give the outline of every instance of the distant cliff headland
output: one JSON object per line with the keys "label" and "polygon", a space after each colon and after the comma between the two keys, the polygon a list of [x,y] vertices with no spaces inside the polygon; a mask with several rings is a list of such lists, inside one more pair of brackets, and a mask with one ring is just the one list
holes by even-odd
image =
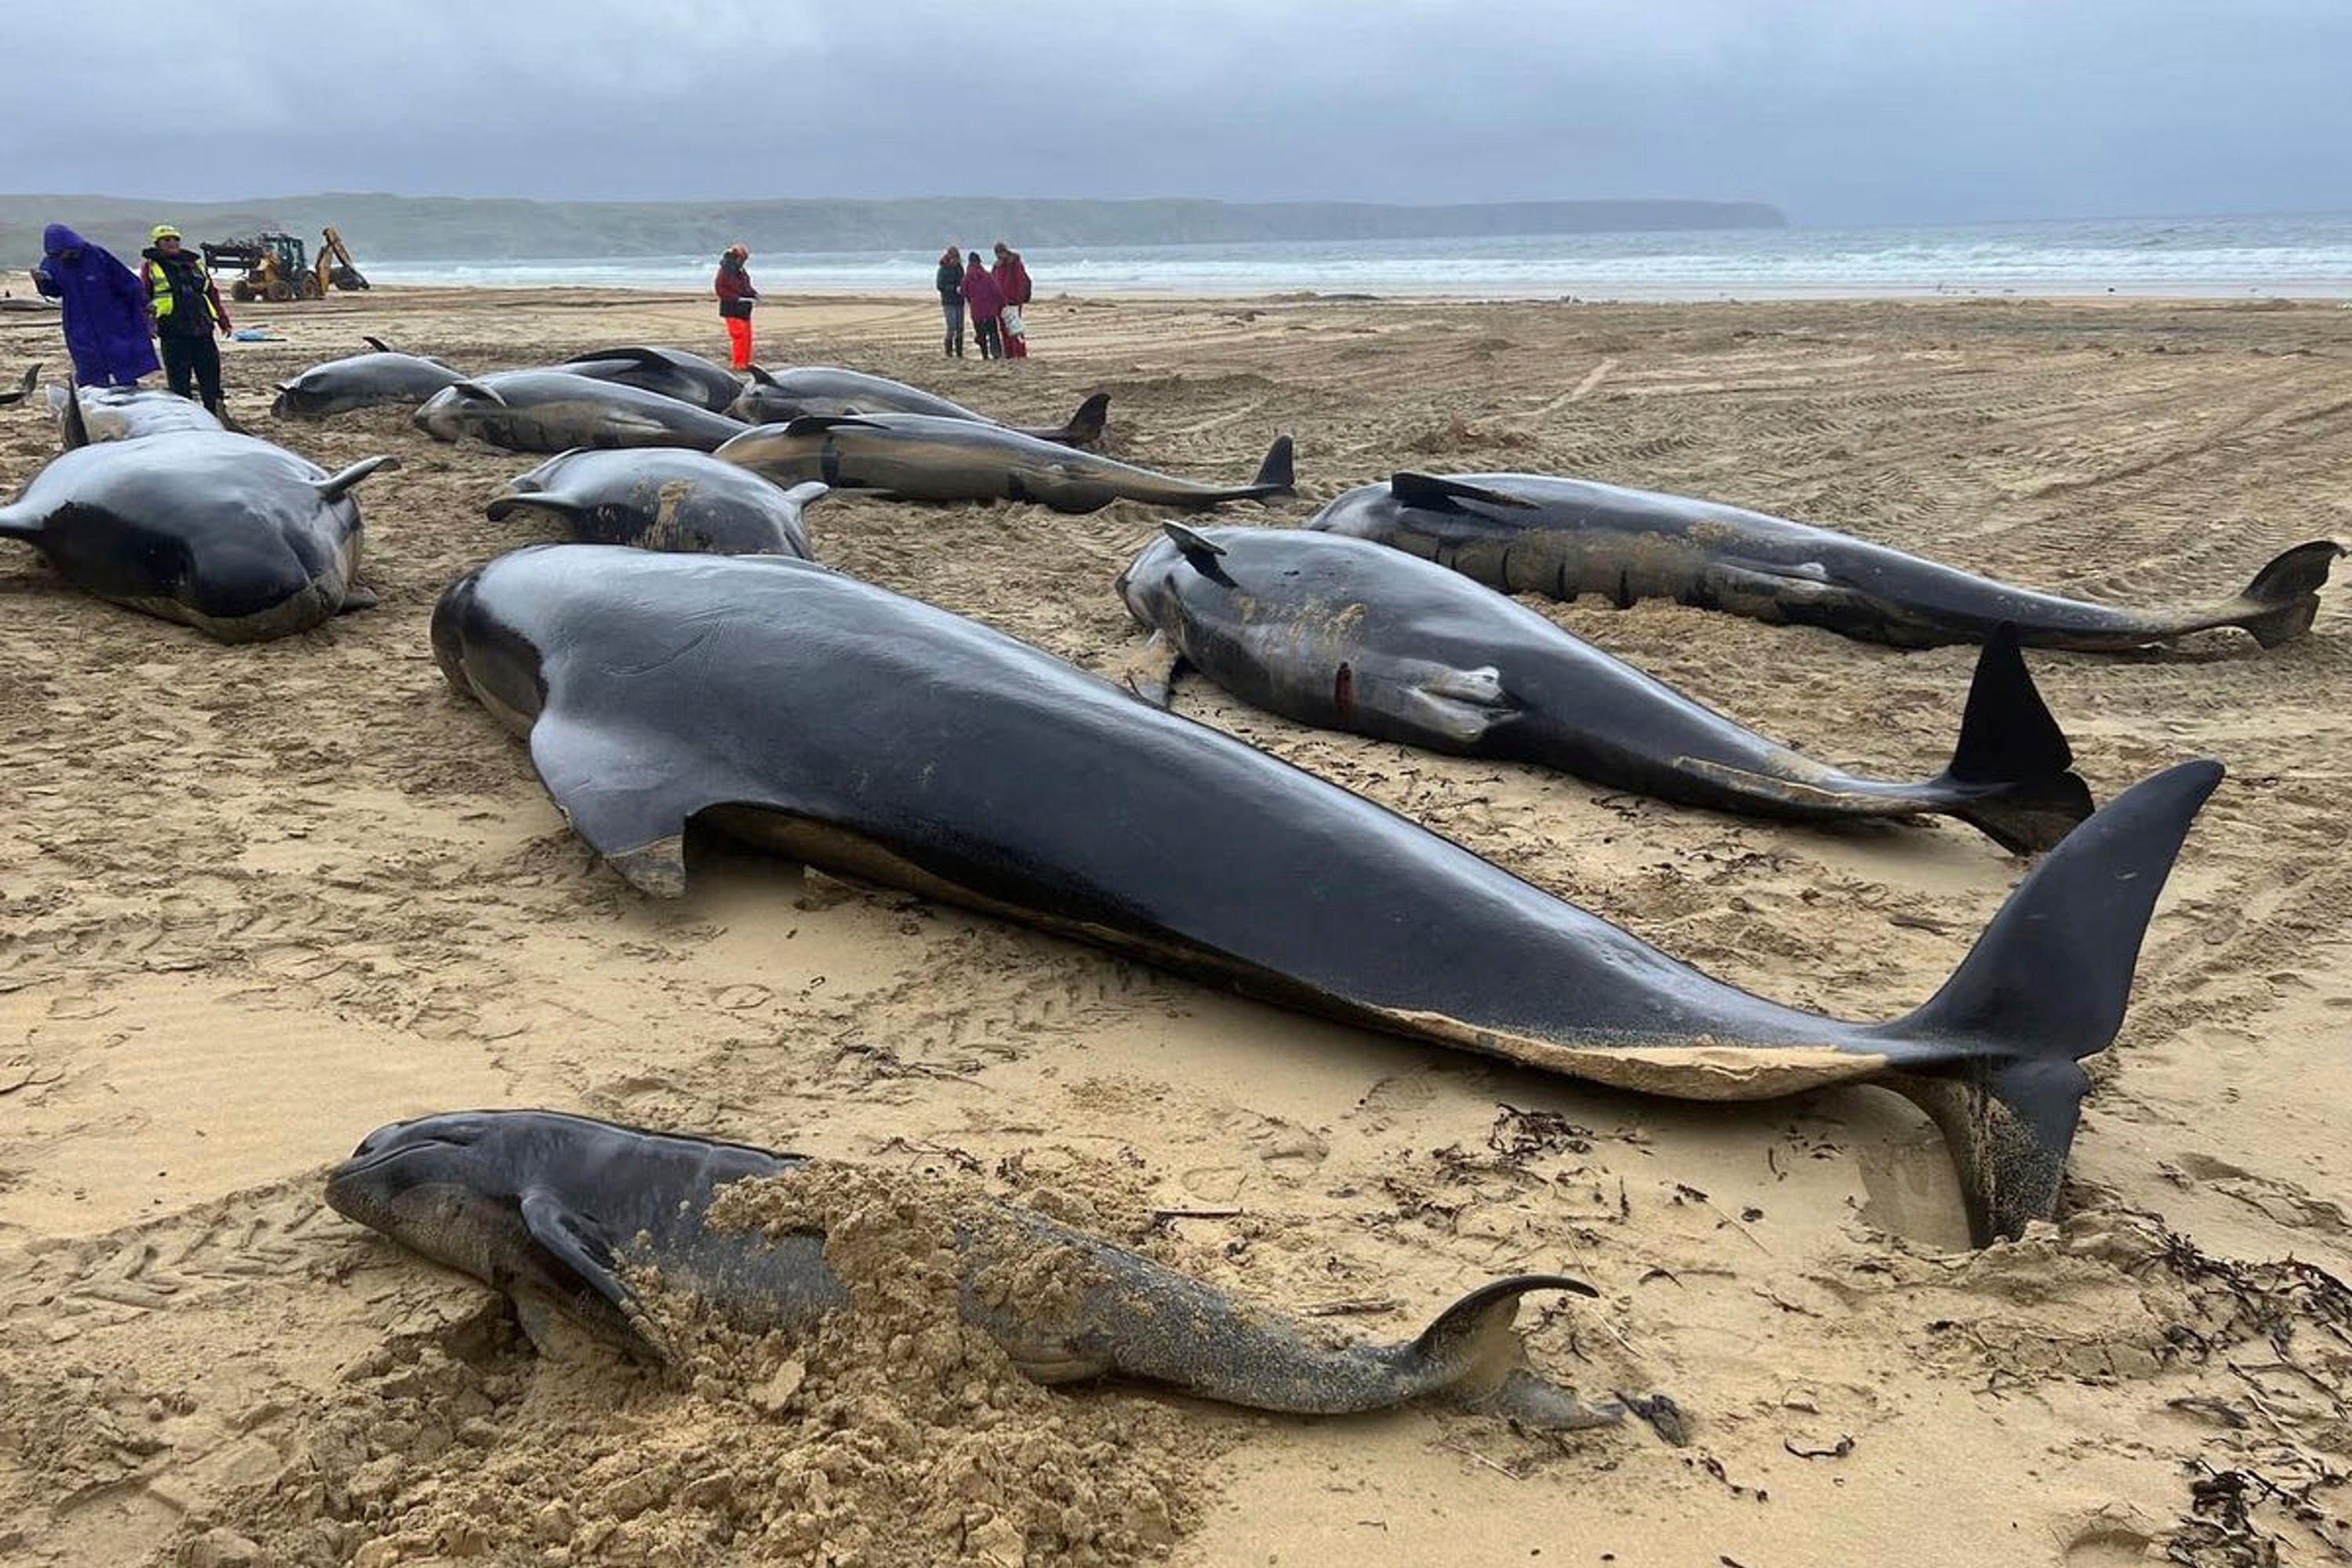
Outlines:
{"label": "distant cliff headland", "polygon": [[11,271],[37,258],[43,225],[62,221],[125,257],[135,254],[154,222],[172,221],[194,242],[278,229],[302,236],[315,246],[321,226],[335,226],[361,261],[652,257],[712,253],[740,240],[757,252],[923,251],[1004,238],[1023,247],[1370,240],[1787,226],[1782,214],[1765,204],[1671,200],[1579,201],[1424,205],[1317,202],[1247,204],[1175,199],[1126,201],[971,198],[755,201],[734,203],[592,203],[324,194],[221,203],[194,203],[83,195],[0,195],[0,267]]}

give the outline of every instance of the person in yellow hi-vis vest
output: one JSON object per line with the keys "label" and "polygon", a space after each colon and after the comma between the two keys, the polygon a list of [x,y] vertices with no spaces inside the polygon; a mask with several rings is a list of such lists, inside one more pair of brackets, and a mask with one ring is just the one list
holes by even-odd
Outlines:
{"label": "person in yellow hi-vis vest", "polygon": [[183,249],[181,233],[169,224],[156,226],[151,232],[151,246],[142,252],[142,277],[148,286],[150,315],[171,392],[184,398],[190,396],[192,381],[200,391],[204,406],[216,415],[222,413],[222,370],[215,332],[226,336],[233,328],[215,286],[199,256]]}

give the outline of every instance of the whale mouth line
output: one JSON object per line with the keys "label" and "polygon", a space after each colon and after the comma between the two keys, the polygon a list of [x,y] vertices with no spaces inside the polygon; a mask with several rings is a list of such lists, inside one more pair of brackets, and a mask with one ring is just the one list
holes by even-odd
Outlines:
{"label": "whale mouth line", "polygon": [[457,1141],[438,1136],[427,1136],[366,1156],[355,1156],[341,1163],[329,1174],[330,1184],[364,1175],[404,1156],[424,1149],[465,1146]]}

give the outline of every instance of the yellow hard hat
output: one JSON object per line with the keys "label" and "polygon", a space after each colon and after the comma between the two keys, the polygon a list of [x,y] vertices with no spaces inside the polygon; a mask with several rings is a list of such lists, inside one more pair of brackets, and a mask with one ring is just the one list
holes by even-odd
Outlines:
{"label": "yellow hard hat", "polygon": [[173,238],[183,237],[179,230],[174,226],[168,224],[159,224],[151,230],[151,242],[157,243],[167,237]]}

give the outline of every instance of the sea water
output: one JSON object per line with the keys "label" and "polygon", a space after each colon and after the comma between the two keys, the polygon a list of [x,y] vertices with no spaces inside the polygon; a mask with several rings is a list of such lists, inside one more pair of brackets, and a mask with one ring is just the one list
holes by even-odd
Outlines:
{"label": "sea water", "polygon": [[[1040,297],[1143,293],[1243,296],[1302,292],[1446,298],[1707,300],[1749,298],[1948,296],[2352,297],[2352,213],[2262,216],[2095,220],[1836,229],[1804,228],[1563,235],[1446,239],[1061,247],[1025,245],[1021,235],[944,237],[941,243],[1006,238],[1023,250]],[[635,258],[384,261],[366,268],[377,282],[493,287],[582,287],[705,289],[715,257],[680,255]],[[751,259],[758,285],[770,294],[930,292],[937,252],[805,253],[763,250]]]}

